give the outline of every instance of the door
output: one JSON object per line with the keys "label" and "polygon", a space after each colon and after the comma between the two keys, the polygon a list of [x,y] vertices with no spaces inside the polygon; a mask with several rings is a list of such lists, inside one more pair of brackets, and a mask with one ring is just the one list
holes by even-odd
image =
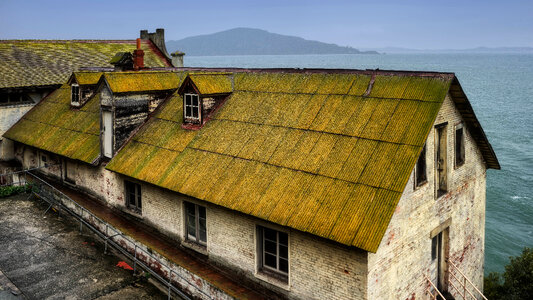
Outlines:
{"label": "door", "polygon": [[447,262],[446,260],[448,252],[448,228],[447,228],[436,235],[432,238],[432,247],[431,251],[432,259],[432,266],[430,269],[432,273],[432,278],[431,278],[433,282],[441,293],[447,292]]}
{"label": "door", "polygon": [[437,193],[437,198],[446,193],[447,189],[447,149],[446,128],[446,124],[436,126],[436,139],[437,137],[436,146],[437,150],[435,163],[436,167],[437,185],[436,183]]}
{"label": "door", "polygon": [[102,111],[103,125],[103,153],[105,157],[111,158],[113,153],[112,147],[113,143],[113,133],[112,112],[110,111]]}

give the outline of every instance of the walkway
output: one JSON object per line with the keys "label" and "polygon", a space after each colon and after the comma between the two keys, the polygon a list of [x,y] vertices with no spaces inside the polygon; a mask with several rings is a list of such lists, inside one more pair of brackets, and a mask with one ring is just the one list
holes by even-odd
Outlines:
{"label": "walkway", "polygon": [[100,202],[60,184],[48,181],[49,183],[82,206],[100,218],[104,220],[116,228],[159,253],[168,259],[199,276],[227,294],[237,299],[277,299],[282,298],[277,295],[256,284],[252,283],[241,278],[237,278],[207,263],[204,259],[196,257],[178,247],[177,242],[170,239],[152,228],[137,222],[132,222],[130,217],[124,213],[106,206]]}
{"label": "walkway", "polygon": [[[139,282],[129,271],[116,267],[120,259],[111,255],[103,255],[103,244],[86,230],[83,235],[79,233],[79,226],[69,218],[60,215],[52,210],[44,214],[47,206],[36,201],[27,200],[28,195],[19,195],[0,199],[0,272],[6,276],[0,282],[1,291],[0,298],[13,299],[127,299],[166,299],[166,295],[147,282]],[[11,297],[11,289],[18,288],[22,294],[17,297]]]}

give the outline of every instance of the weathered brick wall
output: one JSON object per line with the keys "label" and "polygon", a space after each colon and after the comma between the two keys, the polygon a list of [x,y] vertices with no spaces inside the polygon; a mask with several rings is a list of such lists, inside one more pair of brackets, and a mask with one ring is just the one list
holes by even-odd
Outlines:
{"label": "weathered brick wall", "polygon": [[[176,199],[190,201],[206,206],[208,240],[207,241],[207,252],[210,260],[230,268],[256,283],[276,291],[280,294],[293,299],[360,299],[366,296],[367,257],[366,252],[356,249],[342,246],[318,237],[264,222],[260,220],[216,206],[196,201],[181,196]],[[289,236],[289,280],[288,284],[281,282],[259,272],[257,267],[256,242],[256,225],[264,226],[287,232]],[[181,233],[183,239],[184,228]]]}
{"label": "weathered brick wall", "polygon": [[[465,126],[465,164],[456,169],[454,167],[455,149],[454,145],[455,125],[462,119],[448,95],[434,124],[436,125],[447,121],[447,143],[448,193],[436,199],[435,173],[435,128],[431,130],[427,141],[427,174],[428,182],[424,185],[414,189],[414,173],[409,180],[384,237],[376,254],[368,253],[368,299],[400,299],[425,298],[424,290],[426,286],[423,275],[428,275],[433,281],[436,277],[434,263],[431,258],[431,243],[430,232],[450,218],[449,233],[449,257],[459,268],[478,288],[482,288],[484,262],[485,190],[486,168],[475,142]],[[453,289],[448,289],[454,294]]]}

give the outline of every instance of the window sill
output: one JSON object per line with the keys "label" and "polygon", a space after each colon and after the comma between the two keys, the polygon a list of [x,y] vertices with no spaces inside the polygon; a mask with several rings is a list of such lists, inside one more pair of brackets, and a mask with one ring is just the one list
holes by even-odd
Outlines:
{"label": "window sill", "polygon": [[441,198],[442,196],[447,194],[448,191],[444,190],[437,190],[437,199]]}
{"label": "window sill", "polygon": [[426,180],[421,182],[417,184],[416,183],[414,189],[415,191],[423,187],[428,184],[428,181]]}
{"label": "window sill", "polygon": [[208,256],[207,246],[205,245],[199,244],[195,242],[188,240],[183,240],[181,244],[184,247],[195,251],[203,255]]}
{"label": "window sill", "polygon": [[288,291],[290,290],[290,288],[288,280],[288,275],[279,274],[268,270],[262,269],[255,273],[255,277],[270,284]]}
{"label": "window sill", "polygon": [[142,220],[143,219],[142,212],[137,209],[136,209],[126,206],[124,211],[123,209],[123,211],[130,215],[134,217]]}

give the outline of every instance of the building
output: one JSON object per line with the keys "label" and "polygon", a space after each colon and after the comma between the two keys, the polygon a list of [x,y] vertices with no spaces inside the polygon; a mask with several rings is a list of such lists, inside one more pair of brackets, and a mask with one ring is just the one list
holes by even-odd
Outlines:
{"label": "building", "polygon": [[[88,67],[106,67],[111,69],[113,65],[109,62],[117,52],[132,52],[136,46],[135,40],[0,40],[0,98],[0,135],[13,125],[23,115],[44,97],[64,84],[73,71]],[[141,47],[145,55],[146,67],[154,68],[159,67],[172,67],[172,61],[165,48],[163,29],[157,29],[156,33],[149,33],[143,29],[140,34],[142,40]],[[12,159],[12,144],[4,148],[4,143],[0,140],[0,157],[4,160]]]}
{"label": "building", "polygon": [[[460,294],[451,275],[460,271],[480,290],[483,283],[486,169],[500,169],[498,161],[457,78],[451,73],[367,70],[287,69],[185,69],[161,71],[74,73],[68,82],[33,108],[3,136],[15,142],[15,157],[26,167],[49,165],[43,172],[55,184],[86,193],[127,216],[130,222],[154,229],[175,241],[174,246],[235,279],[241,284],[257,291],[266,298],[313,299],[407,299],[424,298],[436,288],[456,296]],[[218,282],[184,267],[197,287],[217,299],[240,297],[227,291]],[[80,101],[76,85],[92,90],[91,96]],[[205,298],[189,287],[184,288],[196,297]]]}

